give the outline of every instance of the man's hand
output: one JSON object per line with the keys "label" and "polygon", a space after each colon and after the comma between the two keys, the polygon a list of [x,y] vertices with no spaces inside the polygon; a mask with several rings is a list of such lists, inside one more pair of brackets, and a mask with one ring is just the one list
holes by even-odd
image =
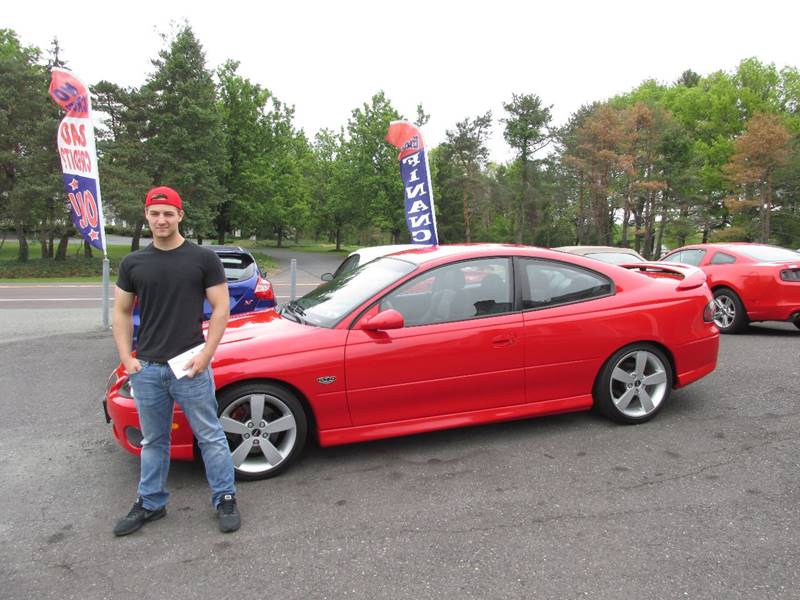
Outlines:
{"label": "man's hand", "polygon": [[134,357],[130,357],[130,358],[122,362],[124,366],[129,375],[141,371],[142,367],[138,359]]}
{"label": "man's hand", "polygon": [[197,374],[205,371],[211,361],[212,356],[207,354],[204,350],[193,357],[184,365],[184,369],[188,370],[187,377],[192,378]]}

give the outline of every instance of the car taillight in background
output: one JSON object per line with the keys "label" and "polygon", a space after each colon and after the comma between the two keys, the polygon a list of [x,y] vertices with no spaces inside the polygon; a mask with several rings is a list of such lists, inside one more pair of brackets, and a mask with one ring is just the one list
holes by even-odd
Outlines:
{"label": "car taillight in background", "polygon": [[709,323],[713,322],[717,306],[715,301],[712,298],[707,304],[704,309],[703,314],[703,318],[704,322]]}
{"label": "car taillight in background", "polygon": [[260,276],[259,277],[258,282],[255,288],[254,293],[255,297],[260,300],[268,300],[275,301],[275,297],[273,288],[270,282],[266,279]]}
{"label": "car taillight in background", "polygon": [[791,269],[785,269],[780,272],[780,276],[781,280],[785,281],[794,282],[800,282],[800,269],[796,268]]}

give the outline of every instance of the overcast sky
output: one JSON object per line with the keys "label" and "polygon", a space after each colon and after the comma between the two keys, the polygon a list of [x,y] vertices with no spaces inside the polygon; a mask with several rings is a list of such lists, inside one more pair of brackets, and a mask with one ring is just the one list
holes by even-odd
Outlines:
{"label": "overcast sky", "polygon": [[777,66],[800,66],[800,2],[709,0],[552,2],[468,1],[387,2],[358,0],[259,2],[138,1],[133,3],[83,1],[73,2],[24,1],[7,3],[0,26],[15,29],[23,44],[47,48],[55,35],[60,39],[63,60],[88,84],[104,79],[126,86],[141,86],[152,71],[151,60],[164,45],[160,34],[170,34],[175,24],[187,20],[205,49],[208,66],[215,68],[229,58],[241,61],[240,73],[271,90],[280,100],[296,107],[296,122],[311,138],[321,127],[337,128],[345,124],[352,110],[383,89],[398,112],[413,120],[419,102],[432,117],[423,132],[429,145],[437,145],[458,120],[492,111],[495,120],[491,148],[493,160],[506,161],[511,155],[502,137],[503,102],[510,101],[512,93],[536,93],[553,108],[554,124],[562,125],[579,106],[628,91],[649,77],[669,84],[689,67],[702,75],[718,70],[733,71],[741,59],[753,56]]}

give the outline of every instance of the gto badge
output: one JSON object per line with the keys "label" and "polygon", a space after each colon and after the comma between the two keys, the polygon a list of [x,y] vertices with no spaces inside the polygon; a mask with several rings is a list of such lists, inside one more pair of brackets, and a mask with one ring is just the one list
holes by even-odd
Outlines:
{"label": "gto badge", "polygon": [[325,376],[317,378],[317,382],[321,384],[326,385],[330,384],[336,381],[336,377],[334,376]]}

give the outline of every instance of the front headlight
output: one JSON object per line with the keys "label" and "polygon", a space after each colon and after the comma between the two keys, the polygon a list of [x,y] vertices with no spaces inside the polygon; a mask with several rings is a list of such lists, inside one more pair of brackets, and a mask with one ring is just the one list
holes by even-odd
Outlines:
{"label": "front headlight", "polygon": [[123,397],[130,399],[133,399],[133,394],[130,380],[126,375],[124,382],[118,390],[118,394]]}
{"label": "front headlight", "polygon": [[110,375],[107,381],[106,390],[106,396],[110,391],[111,389],[118,379],[116,374],[116,370],[114,370]]}

